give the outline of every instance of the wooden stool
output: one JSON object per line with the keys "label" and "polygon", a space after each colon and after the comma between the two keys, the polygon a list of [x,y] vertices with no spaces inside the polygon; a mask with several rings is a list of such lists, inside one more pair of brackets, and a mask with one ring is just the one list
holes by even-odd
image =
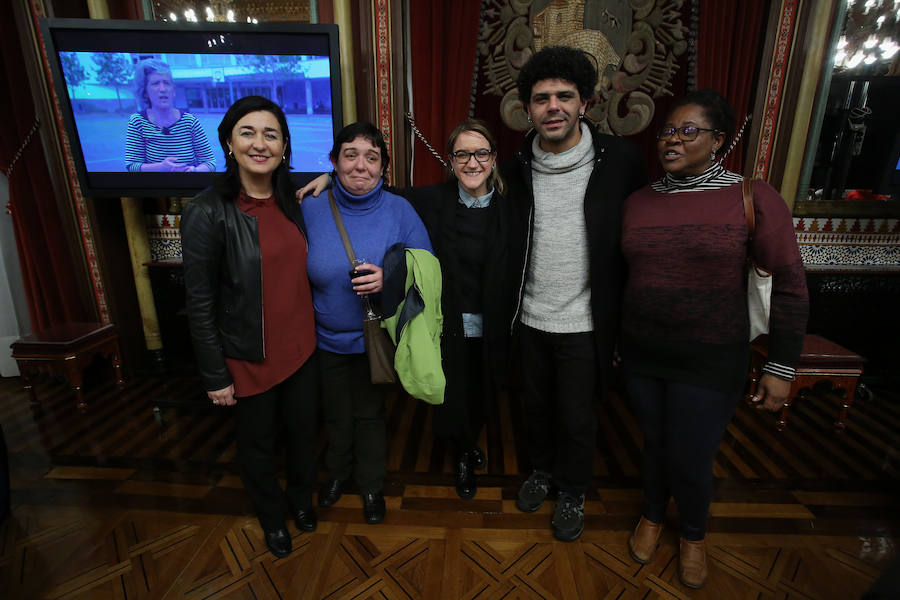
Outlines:
{"label": "wooden stool", "polygon": [[[796,372],[796,379],[792,382],[788,400],[782,408],[780,417],[776,424],[777,430],[782,431],[787,427],[787,411],[793,403],[807,396],[816,385],[825,385],[842,399],[842,406],[838,419],[834,424],[835,430],[840,433],[846,428],[845,421],[848,409],[852,406],[859,376],[863,373],[862,363],[866,360],[861,356],[817,335],[806,335]],[[751,343],[750,391],[746,401],[755,393],[762,368],[766,361],[768,350],[768,335],[762,335]]]}
{"label": "wooden stool", "polygon": [[110,356],[120,390],[125,384],[121,370],[120,352],[117,333],[113,324],[104,325],[97,323],[73,323],[53,327],[41,332],[22,337],[11,345],[12,357],[16,360],[33,405],[39,404],[32,383],[32,375],[42,372],[58,375],[64,375],[75,392],[78,409],[83,413],[88,409],[82,392],[83,370],[97,355]]}

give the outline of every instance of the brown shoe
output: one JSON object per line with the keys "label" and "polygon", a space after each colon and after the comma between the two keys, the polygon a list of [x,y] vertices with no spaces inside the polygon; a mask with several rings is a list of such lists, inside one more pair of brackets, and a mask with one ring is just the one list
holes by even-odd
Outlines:
{"label": "brown shoe", "polygon": [[688,541],[681,537],[678,570],[678,577],[685,586],[695,589],[699,589],[705,584],[708,573],[706,555],[705,541]]}
{"label": "brown shoe", "polygon": [[644,564],[648,564],[652,559],[658,546],[658,542],[663,528],[663,524],[657,524],[650,521],[642,516],[628,542],[629,553],[632,558],[639,563]]}

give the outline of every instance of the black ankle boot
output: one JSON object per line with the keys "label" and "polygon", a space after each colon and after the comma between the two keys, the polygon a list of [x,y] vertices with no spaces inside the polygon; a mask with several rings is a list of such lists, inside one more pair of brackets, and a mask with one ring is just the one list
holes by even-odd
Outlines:
{"label": "black ankle boot", "polygon": [[386,508],[383,492],[378,492],[369,492],[362,494],[363,504],[363,512],[365,521],[370,524],[377,524],[382,522],[385,516]]}
{"label": "black ankle boot", "polygon": [[264,532],[264,536],[267,547],[272,554],[279,558],[283,558],[289,555],[292,550],[292,541],[286,529],[283,527],[273,530]]}
{"label": "black ankle boot", "polygon": [[486,457],[483,451],[479,447],[475,446],[469,451],[470,461],[474,468],[478,470],[483,469],[486,465]]}
{"label": "black ankle boot", "polygon": [[470,499],[475,496],[477,489],[472,452],[462,452],[458,458],[456,465],[456,491],[460,498],[466,499]]}
{"label": "black ankle boot", "polygon": [[294,519],[298,530],[309,532],[315,531],[317,524],[317,516],[311,504],[307,506],[299,507],[291,506],[290,511]]}
{"label": "black ankle boot", "polygon": [[324,482],[318,493],[318,505],[321,507],[330,507],[337,503],[341,496],[343,483],[341,480],[333,479],[329,479]]}

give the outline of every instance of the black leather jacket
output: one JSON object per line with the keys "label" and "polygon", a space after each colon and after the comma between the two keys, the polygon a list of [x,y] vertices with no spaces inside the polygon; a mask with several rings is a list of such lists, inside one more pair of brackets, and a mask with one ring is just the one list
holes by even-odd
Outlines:
{"label": "black leather jacket", "polygon": [[[181,219],[181,229],[187,313],[197,366],[207,391],[223,389],[233,382],[225,362],[225,357],[259,361],[264,358],[262,281],[260,249],[256,219],[244,213],[233,199],[225,199],[212,188],[208,188],[185,205]],[[307,231],[298,205],[291,217],[305,239]]]}

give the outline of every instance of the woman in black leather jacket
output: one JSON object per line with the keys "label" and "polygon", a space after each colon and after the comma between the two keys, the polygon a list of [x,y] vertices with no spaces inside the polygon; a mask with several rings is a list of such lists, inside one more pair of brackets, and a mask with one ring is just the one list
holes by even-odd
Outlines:
{"label": "woman in black leather jacket", "polygon": [[[314,531],[317,523],[311,501],[314,484],[318,378],[314,355],[316,343],[311,293],[306,271],[306,228],[288,176],[291,148],[286,118],[278,106],[264,97],[248,96],[230,106],[217,130],[226,159],[226,171],[184,207],[181,228],[188,317],[196,359],[209,398],[217,406],[234,406],[240,471],[271,552],[280,558],[291,553],[291,538],[285,526],[284,512],[288,508],[299,530]],[[284,425],[287,489],[283,492],[277,480],[275,444],[280,424]]]}

